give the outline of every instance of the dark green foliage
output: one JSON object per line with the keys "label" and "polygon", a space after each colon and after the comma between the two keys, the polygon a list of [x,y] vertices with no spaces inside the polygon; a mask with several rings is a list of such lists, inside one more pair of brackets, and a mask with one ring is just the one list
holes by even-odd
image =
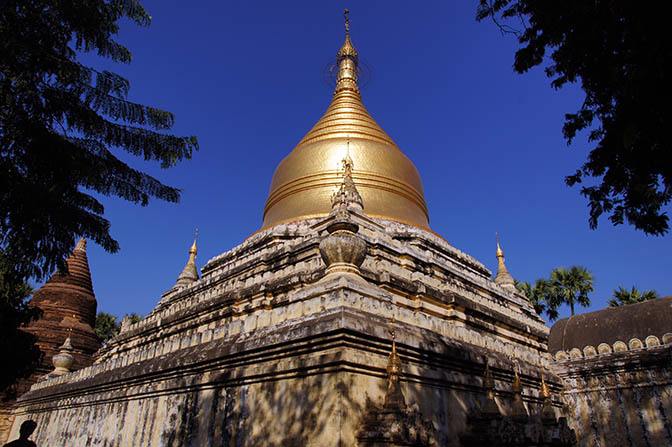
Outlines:
{"label": "dark green foliage", "polygon": [[668,131],[672,123],[672,109],[668,106],[672,94],[672,40],[669,36],[669,19],[656,6],[647,2],[609,0],[605,1],[566,0],[560,1],[507,0],[480,0],[476,20],[492,18],[502,31],[515,34],[521,46],[515,55],[514,69],[521,74],[542,63],[547,64],[545,71],[552,80],[551,85],[557,89],[568,83],[580,82],[586,97],[578,112],[567,114],[563,132],[569,144],[579,131],[587,130],[589,141],[596,143],[586,163],[565,181],[571,186],[588,182],[580,191],[589,200],[591,228],[596,228],[600,215],[607,213],[614,226],[626,222],[648,234],[661,235],[669,232],[669,218],[665,209],[672,198],[672,134]]}
{"label": "dark green foliage", "polygon": [[142,321],[143,317],[140,315],[136,313],[132,313],[130,314],[126,314],[126,317],[128,317],[128,320],[129,324],[134,324],[139,322]]}
{"label": "dark green foliage", "polygon": [[28,283],[14,275],[12,267],[0,252],[0,354],[4,363],[4,367],[0,368],[0,400],[15,397],[13,386],[18,379],[29,377],[41,360],[42,352],[35,345],[35,337],[31,334],[18,329],[37,319],[40,315],[40,309],[27,306],[27,300],[33,292]]}
{"label": "dark green foliage", "polygon": [[[94,330],[97,335],[103,343],[107,343],[110,339],[119,334],[122,324],[116,316],[103,312],[98,312],[96,319]],[[144,318],[135,312],[130,314],[126,314],[122,321],[126,320],[126,324],[134,324],[139,322]]]}
{"label": "dark green foliage", "polygon": [[104,207],[89,191],[119,197],[144,206],[153,197],[172,202],[179,201],[179,190],[162,184],[156,179],[126,165],[114,153],[124,151],[148,160],[158,161],[164,169],[190,156],[198,147],[195,137],[179,137],[159,132],[172,128],[175,119],[171,113],[128,101],[129,81],[116,74],[84,66],[77,61],[77,52],[92,52],[116,62],[131,63],[131,54],[128,49],[113,40],[119,28],[117,22],[126,17],[141,26],[149,25],[150,17],[137,0],[5,0],[0,3],[0,221],[1,247],[12,261],[13,268],[22,277],[44,278],[58,267],[67,268],[63,261],[73,248],[76,238],[83,236],[93,240],[110,252],[118,251],[118,244],[109,233],[110,223],[103,217]]}
{"label": "dark green foliage", "polygon": [[618,307],[624,305],[628,305],[655,299],[659,297],[658,293],[654,290],[646,290],[643,292],[639,290],[633,285],[630,291],[621,286],[618,289],[614,290],[614,299],[610,299],[608,307]]}
{"label": "dark green foliage", "polygon": [[98,312],[96,318],[94,330],[97,336],[100,338],[101,342],[105,343],[118,334],[120,329],[120,324],[116,316],[103,312]]}
{"label": "dark green foliage", "polygon": [[536,280],[533,287],[529,282],[516,282],[516,287],[527,296],[535,311],[538,315],[542,315],[545,313],[551,321],[557,320],[558,316],[557,306],[552,306],[547,302],[547,298],[551,297],[550,288],[550,282],[546,279],[541,278]]}
{"label": "dark green foliage", "polygon": [[551,272],[548,290],[549,295],[547,298],[550,306],[556,309],[563,304],[568,304],[570,307],[572,317],[575,313],[575,304],[579,304],[584,307],[590,306],[590,301],[588,294],[594,290],[594,277],[592,273],[583,266],[573,266],[569,269],[561,267],[556,268]]}
{"label": "dark green foliage", "polygon": [[549,279],[541,278],[536,280],[533,287],[529,282],[516,283],[516,287],[526,295],[532,304],[537,314],[541,315],[545,312],[551,322],[559,317],[558,308],[564,304],[569,305],[573,316],[575,303],[585,307],[590,305],[589,293],[593,291],[594,278],[592,273],[583,266],[573,266],[569,269],[560,267],[552,270]]}

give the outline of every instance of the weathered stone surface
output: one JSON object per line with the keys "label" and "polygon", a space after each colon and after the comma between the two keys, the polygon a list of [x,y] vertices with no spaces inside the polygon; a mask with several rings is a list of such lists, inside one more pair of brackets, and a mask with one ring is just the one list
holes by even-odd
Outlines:
{"label": "weathered stone surface", "polygon": [[672,325],[669,315],[672,308],[672,296],[650,301],[578,315],[558,321],[551,329],[549,343],[550,350],[556,361],[552,368],[565,382],[563,397],[570,411],[569,422],[579,437],[581,446],[607,445],[646,446],[672,446],[672,432],[670,421],[672,414],[672,344],[665,337]]}
{"label": "weathered stone surface", "polygon": [[500,447],[572,447],[577,445],[576,435],[569,427],[565,417],[556,420],[545,420],[539,417],[530,417],[523,420],[513,417],[490,418],[476,415],[469,419],[470,430],[460,439],[462,447],[481,447],[485,446]]}
{"label": "weathered stone surface", "polygon": [[[318,249],[331,221],[304,221],[280,225],[252,236],[240,246],[208,262],[199,281],[164,294],[155,310],[144,320],[131,326],[101,349],[93,366],[36,385],[20,400],[14,429],[28,417],[38,421],[38,445],[49,445],[278,445],[356,445],[356,432],[366,417],[367,400],[381,408],[386,390],[385,367],[390,347],[389,320],[395,319],[399,354],[405,365],[400,385],[409,407],[438,430],[437,445],[455,445],[466,428],[467,415],[480,401],[484,355],[490,358],[498,389],[495,394],[504,412],[510,411],[513,360],[520,362],[525,402],[541,404],[537,385],[548,330],[525,299],[490,282],[490,272],[477,262],[427,231],[351,213],[368,250],[358,276],[343,274],[327,275]],[[548,377],[555,393],[560,389],[559,380]]]}
{"label": "weathered stone surface", "polygon": [[422,447],[431,447],[438,446],[437,440],[439,436],[433,423],[425,420],[417,405],[413,408],[380,409],[367,401],[367,408],[364,413],[363,422],[356,432],[357,446],[364,447],[401,447],[405,446]]}
{"label": "weathered stone surface", "polygon": [[565,386],[562,396],[569,411],[569,424],[576,430],[581,446],[672,446],[672,344],[660,346],[654,346],[633,351],[618,351],[590,357],[558,361],[552,365],[554,371],[563,379]]}
{"label": "weathered stone surface", "polygon": [[[60,439],[71,437],[79,444],[103,445],[122,436],[121,445],[181,445],[192,436],[196,445],[206,445],[192,424],[201,424],[206,434],[221,425],[233,427],[224,431],[215,445],[355,445],[354,435],[365,413],[367,398],[382,406],[386,389],[385,368],[390,347],[387,339],[388,321],[372,315],[337,309],[313,320],[259,331],[255,336],[226,338],[102,373],[84,380],[35,389],[22,398],[19,420],[30,415],[43,428],[37,439],[38,443],[58,446]],[[472,406],[480,389],[481,357],[472,355],[479,348],[445,341],[430,332],[400,324],[397,330],[400,354],[408,372],[402,386],[406,399],[445,434],[442,445],[446,445],[448,433],[461,433],[463,420],[449,416]],[[213,414],[201,405],[212,392],[231,407],[228,413]],[[115,430],[106,433],[90,431],[88,424],[95,426],[124,426],[123,434]],[[157,408],[158,413],[139,418],[139,408]],[[136,425],[155,423],[152,433]],[[159,413],[169,403],[174,415]],[[342,419],[334,419],[338,408]],[[263,421],[275,421],[271,428]],[[72,434],[73,424],[80,427]]]}

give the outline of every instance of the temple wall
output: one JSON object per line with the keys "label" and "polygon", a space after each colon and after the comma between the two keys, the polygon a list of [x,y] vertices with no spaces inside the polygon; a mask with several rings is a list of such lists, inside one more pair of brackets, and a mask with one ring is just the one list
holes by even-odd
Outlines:
{"label": "temple wall", "polygon": [[[326,372],[301,378],[283,379],[222,387],[212,383],[193,384],[179,380],[171,380],[160,385],[132,387],[126,390],[127,397],[120,398],[112,393],[104,393],[84,399],[64,398],[18,413],[11,439],[18,437],[18,428],[23,420],[32,419],[39,424],[34,439],[38,445],[61,446],[81,445],[94,446],[262,446],[274,447],[307,446],[357,446],[356,433],[367,411],[382,406],[386,378],[350,372]],[[409,407],[414,407],[438,429],[440,446],[459,445],[458,436],[465,431],[467,414],[476,410],[482,398],[481,393],[418,382],[403,382],[402,389]],[[169,391],[176,388],[181,389],[179,393]]]}
{"label": "temple wall", "polygon": [[[366,413],[382,406],[387,380],[385,369],[390,350],[388,319],[341,309],[286,327],[276,327],[244,337],[223,338],[143,361],[128,364],[84,377],[87,370],[78,372],[80,380],[68,381],[61,378],[51,385],[43,384],[20,399],[11,437],[16,437],[22,420],[33,419],[39,424],[34,437],[38,445],[145,446],[357,446],[356,433]],[[459,436],[466,428],[467,416],[477,410],[483,397],[483,356],[488,352],[479,347],[444,339],[431,331],[397,322],[398,349],[404,365],[402,389],[408,405],[415,408],[439,430],[439,445],[458,445]],[[513,365],[506,355],[491,353],[489,357],[497,383],[497,400],[504,413],[508,412]],[[522,363],[526,402],[533,412],[539,407],[537,372],[532,364]],[[556,379],[554,390],[560,390]]]}
{"label": "temple wall", "polygon": [[[38,445],[61,446],[81,445],[104,446],[324,446],[339,445],[338,424],[333,422],[340,416],[338,396],[322,395],[317,390],[324,386],[335,389],[339,374],[330,374],[310,377],[223,387],[201,385],[191,389],[194,384],[171,380],[154,387],[144,386],[129,388],[127,398],[119,398],[110,392],[85,400],[67,399],[56,402],[60,408],[20,415],[19,420],[32,419],[39,425],[34,439]],[[180,392],[169,392],[172,387],[180,387]],[[15,426],[13,436],[19,436]]]}
{"label": "temple wall", "polygon": [[[494,379],[494,395],[503,415],[512,411],[514,368],[520,368],[524,402],[535,417],[541,408],[540,381],[543,374],[556,399],[550,412],[560,413],[560,379],[545,370],[547,329],[523,296],[492,283],[486,268],[432,234],[400,224],[383,225],[357,215],[360,236],[367,242],[368,254],[359,274],[327,273],[318,247],[328,222],[278,226],[248,238],[243,244],[211,260],[203,269],[203,278],[187,286],[172,288],[144,320],[126,328],[97,353],[94,365],[38,384],[19,399],[12,433],[15,437],[23,420],[33,419],[39,424],[34,436],[39,445],[144,446],[357,446],[360,425],[385,414],[381,409],[387,388],[392,329],[396,334],[397,352],[402,361],[401,388],[409,408],[396,416],[436,437],[436,443],[423,445],[459,446],[460,437],[469,427],[469,417],[477,413],[486,394],[483,381],[486,358]],[[362,440],[378,437],[368,426]]]}
{"label": "temple wall", "polygon": [[7,403],[0,403],[0,445],[5,445],[3,444],[9,441],[8,437],[13,423],[13,417],[11,414],[14,401]]}
{"label": "temple wall", "polygon": [[672,443],[672,344],[661,345],[557,361],[553,365],[553,370],[566,382],[563,397],[569,411],[569,422],[578,435],[580,446],[593,447],[625,446],[632,447],[669,447]]}

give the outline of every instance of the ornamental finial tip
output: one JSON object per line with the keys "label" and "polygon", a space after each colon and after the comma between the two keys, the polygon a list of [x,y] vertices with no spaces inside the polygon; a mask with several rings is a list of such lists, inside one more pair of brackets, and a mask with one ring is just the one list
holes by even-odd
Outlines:
{"label": "ornamental finial tip", "polygon": [[192,253],[196,254],[197,252],[197,246],[196,244],[199,230],[196,227],[195,232],[194,241],[190,249],[190,253]]}
{"label": "ornamental finial tip", "polygon": [[348,14],[349,14],[349,10],[347,7],[344,11],[344,16],[345,24],[346,34],[349,34],[350,28],[350,22]]}

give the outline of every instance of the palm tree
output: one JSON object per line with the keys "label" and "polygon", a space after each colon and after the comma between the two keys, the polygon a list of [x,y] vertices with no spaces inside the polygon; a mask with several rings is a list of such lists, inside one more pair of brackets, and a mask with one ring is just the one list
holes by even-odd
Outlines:
{"label": "palm tree", "polygon": [[562,304],[569,304],[572,317],[575,313],[575,304],[577,303],[586,308],[590,304],[590,300],[587,294],[593,291],[594,277],[592,273],[583,266],[573,266],[570,268],[555,268],[551,273],[549,294],[547,297],[547,302],[550,307],[556,309]]}
{"label": "palm tree", "polygon": [[614,291],[614,299],[610,299],[608,307],[617,307],[655,299],[659,297],[658,293],[654,290],[646,290],[643,292],[639,290],[633,285],[631,290],[628,290],[621,286]]}
{"label": "palm tree", "polygon": [[548,299],[551,294],[551,285],[549,281],[543,278],[541,278],[536,280],[533,287],[529,282],[520,282],[516,281],[516,286],[528,299],[532,305],[535,311],[539,315],[543,315],[544,311],[548,315],[550,322],[558,318],[557,306],[550,305]]}

